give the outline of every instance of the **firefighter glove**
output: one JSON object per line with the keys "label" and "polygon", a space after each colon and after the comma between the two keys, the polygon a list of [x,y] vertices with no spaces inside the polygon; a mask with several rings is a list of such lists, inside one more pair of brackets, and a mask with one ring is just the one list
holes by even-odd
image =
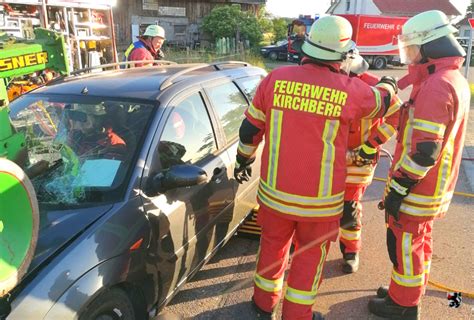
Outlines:
{"label": "firefighter glove", "polygon": [[238,162],[236,162],[234,172],[234,177],[236,181],[240,184],[244,182],[249,181],[250,178],[252,173],[251,163],[244,164],[242,165]]}
{"label": "firefighter glove", "polygon": [[357,150],[356,158],[355,162],[357,166],[374,165],[377,163],[379,155],[378,150],[371,145],[370,143],[366,142]]}
{"label": "firefighter glove", "polygon": [[407,185],[400,180],[402,179],[392,178],[389,183],[389,192],[386,196],[383,203],[385,208],[386,214],[391,215],[398,221],[399,219],[399,212],[403,199],[408,195],[411,186],[405,186]]}
{"label": "firefighter glove", "polygon": [[379,80],[378,84],[385,84],[391,86],[395,94],[398,93],[398,87],[397,82],[395,78],[391,76],[384,76]]}

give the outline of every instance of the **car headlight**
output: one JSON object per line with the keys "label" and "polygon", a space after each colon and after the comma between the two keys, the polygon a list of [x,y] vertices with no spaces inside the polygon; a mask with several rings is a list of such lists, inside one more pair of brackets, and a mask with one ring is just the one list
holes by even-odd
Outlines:
{"label": "car headlight", "polygon": [[268,50],[266,49],[261,49],[261,52],[266,52]]}

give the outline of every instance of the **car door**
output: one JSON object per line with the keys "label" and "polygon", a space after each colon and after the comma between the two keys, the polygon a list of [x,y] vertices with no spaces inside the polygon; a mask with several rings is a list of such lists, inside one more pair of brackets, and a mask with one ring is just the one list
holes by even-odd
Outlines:
{"label": "car door", "polygon": [[156,137],[152,149],[151,159],[147,163],[153,176],[164,172],[173,166],[185,164],[198,166],[206,172],[208,178],[206,183],[192,186],[172,189],[156,195],[144,197],[145,208],[152,227],[153,238],[150,248],[150,255],[154,260],[159,271],[159,285],[162,286],[160,297],[166,297],[199,263],[203,261],[215,245],[213,236],[217,215],[232,203],[233,187],[226,170],[230,161],[226,153],[221,153],[218,148],[215,131],[207,108],[200,92],[190,90],[184,95],[179,96],[170,102],[163,117],[165,122],[160,133]]}
{"label": "car door", "polygon": [[[212,105],[221,128],[225,136],[225,147],[233,164],[228,168],[232,177],[236,158],[239,136],[239,129],[244,117],[244,113],[249,104],[249,101],[235,83],[231,81],[226,81],[228,82],[211,84],[205,86],[205,91]],[[235,199],[234,208],[232,216],[222,218],[231,221],[229,226],[234,229],[256,204],[256,193],[260,168],[260,157],[253,166],[254,173],[249,181],[241,185],[232,179],[234,185]],[[247,85],[248,93],[250,96],[255,91],[256,87],[260,80],[260,76],[243,78],[241,81]]]}

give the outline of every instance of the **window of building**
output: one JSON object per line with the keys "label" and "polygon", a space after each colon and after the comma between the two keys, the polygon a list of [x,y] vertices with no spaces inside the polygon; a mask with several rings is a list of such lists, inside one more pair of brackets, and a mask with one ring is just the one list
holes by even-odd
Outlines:
{"label": "window of building", "polygon": [[186,33],[186,25],[174,25],[174,31],[175,35],[181,35]]}

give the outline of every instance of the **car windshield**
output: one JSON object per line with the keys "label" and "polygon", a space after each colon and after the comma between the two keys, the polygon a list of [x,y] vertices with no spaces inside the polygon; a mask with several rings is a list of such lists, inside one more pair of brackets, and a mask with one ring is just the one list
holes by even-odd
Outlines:
{"label": "car windshield", "polygon": [[131,102],[110,100],[93,97],[24,95],[10,104],[10,117],[15,130],[25,136],[26,146],[15,161],[23,167],[32,181],[40,204],[57,206],[84,205],[101,202],[114,202],[118,200],[127,186],[126,177],[139,150],[139,142],[144,134],[154,105]]}

